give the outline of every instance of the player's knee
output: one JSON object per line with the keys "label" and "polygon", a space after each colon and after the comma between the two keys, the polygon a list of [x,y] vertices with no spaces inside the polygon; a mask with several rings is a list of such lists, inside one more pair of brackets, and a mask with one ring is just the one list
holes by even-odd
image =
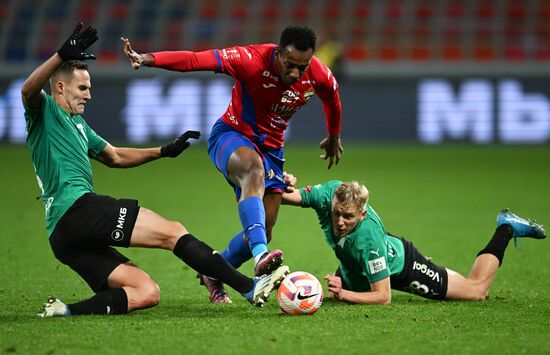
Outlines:
{"label": "player's knee", "polygon": [[482,301],[486,299],[488,295],[488,290],[482,290],[477,293],[475,301]]}
{"label": "player's knee", "polygon": [[179,237],[183,235],[188,234],[188,232],[184,225],[181,223],[177,221],[174,221],[173,223],[173,227],[174,233],[171,233],[174,235],[179,238]]}
{"label": "player's knee", "polygon": [[140,285],[138,294],[136,298],[136,303],[138,304],[138,308],[148,308],[153,307],[159,304],[160,300],[160,289],[157,283],[152,280],[148,280],[150,281],[144,283]]}
{"label": "player's knee", "polygon": [[260,156],[254,151],[251,150],[245,154],[241,154],[232,161],[230,162],[235,164],[236,168],[241,172],[246,174],[247,173],[260,170],[264,170],[263,162]]}
{"label": "player's knee", "polygon": [[231,174],[238,180],[242,182],[247,185],[257,183],[263,183],[265,176],[265,172],[263,164],[260,159],[244,159],[239,161],[239,163],[234,170],[233,168]]}
{"label": "player's knee", "polygon": [[470,300],[475,301],[481,301],[486,299],[488,295],[488,290],[487,288],[482,286],[477,286],[479,287],[474,288],[470,295]]}
{"label": "player's knee", "polygon": [[170,221],[168,227],[167,225],[165,229],[162,234],[163,236],[160,247],[167,250],[173,250],[176,244],[180,237],[189,233],[187,229],[181,223],[177,221]]}

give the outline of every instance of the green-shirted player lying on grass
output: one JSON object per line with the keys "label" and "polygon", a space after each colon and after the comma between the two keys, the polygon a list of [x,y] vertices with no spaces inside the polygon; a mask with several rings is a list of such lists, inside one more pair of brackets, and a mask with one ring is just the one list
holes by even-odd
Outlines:
{"label": "green-shirted player lying on grass", "polygon": [[[325,276],[328,285],[329,297],[351,303],[368,304],[387,304],[391,302],[391,289],[413,293],[429,299],[483,300],[487,297],[491,283],[503,259],[506,247],[511,239],[526,237],[544,240],[546,234],[542,226],[532,221],[519,217],[507,210],[501,211],[497,217],[497,227],[493,236],[485,248],[479,252],[469,276],[465,277],[454,271],[435,264],[419,252],[410,241],[387,233],[379,216],[368,203],[369,193],[365,186],[355,181],[347,182],[333,180],[326,183],[304,188],[283,194],[283,204],[312,208],[316,211],[326,241],[334,251],[341,264],[334,275]],[[286,180],[296,179],[291,175],[286,175]]]}

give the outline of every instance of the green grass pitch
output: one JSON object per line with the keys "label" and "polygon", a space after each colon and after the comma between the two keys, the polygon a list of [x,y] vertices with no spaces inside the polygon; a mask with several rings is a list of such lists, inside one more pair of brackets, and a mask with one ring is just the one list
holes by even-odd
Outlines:
{"label": "green grass pitch", "polygon": [[[131,249],[122,251],[156,280],[161,288],[161,304],[155,308],[120,316],[95,316],[47,319],[38,319],[35,314],[50,293],[69,303],[91,296],[91,292],[79,277],[53,257],[45,234],[42,203],[36,200],[38,189],[26,147],[1,146],[0,151],[2,201],[0,205],[1,236],[0,311],[0,352],[41,354],[176,353],[229,354],[282,353],[301,354],[333,353],[489,354],[550,354],[550,241],[526,239],[521,248],[509,247],[488,299],[482,302],[436,302],[397,292],[389,306],[361,306],[325,301],[316,315],[303,317],[283,316],[277,307],[274,294],[264,309],[252,308],[234,290],[229,290],[233,305],[210,305],[204,288],[198,285],[194,272],[168,252],[161,250]],[[550,151],[547,146],[525,147],[447,145],[435,147],[402,145],[388,146],[348,144],[341,163],[330,171],[318,158],[320,151],[315,147],[290,143],[286,148],[287,170],[298,176],[300,187],[332,179],[358,180],[366,184],[371,193],[371,203],[380,215],[388,231],[410,238],[423,253],[442,265],[467,275],[476,254],[486,243],[494,230],[496,213],[507,206],[520,215],[550,225]],[[204,146],[197,144],[176,159],[164,159],[135,169],[115,170],[94,163],[95,188],[100,193],[139,199],[140,204],[172,219],[178,219],[195,235],[220,251],[240,228],[233,194],[223,178],[210,164]],[[271,246],[285,250],[287,264],[294,270],[308,271],[320,278],[336,269],[337,261],[323,240],[313,210],[282,206]],[[253,265],[246,263],[240,270],[251,275]]]}

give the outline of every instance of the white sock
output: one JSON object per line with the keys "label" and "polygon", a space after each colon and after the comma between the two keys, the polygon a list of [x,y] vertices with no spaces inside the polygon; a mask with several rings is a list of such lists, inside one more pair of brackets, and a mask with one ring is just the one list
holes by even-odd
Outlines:
{"label": "white sock", "polygon": [[256,257],[254,257],[254,266],[256,266],[262,257],[263,256],[267,253],[268,253],[267,250],[266,252],[256,255]]}

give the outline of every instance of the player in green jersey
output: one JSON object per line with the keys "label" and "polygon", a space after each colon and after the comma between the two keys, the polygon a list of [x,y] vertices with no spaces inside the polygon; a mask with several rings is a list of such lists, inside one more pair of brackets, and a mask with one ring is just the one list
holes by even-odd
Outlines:
{"label": "player in green jersey", "polygon": [[[134,167],[164,157],[178,157],[189,145],[188,140],[199,138],[200,132],[188,131],[169,144],[159,147],[142,149],[116,147],[108,143],[91,129],[82,117],[86,103],[91,99],[91,81],[87,65],[79,61],[96,58],[85,51],[98,39],[96,31],[92,26],[81,32],[81,23],[59,50],[31,73],[22,86],[21,94],[25,109],[27,140],[45,208],[46,226],[51,247],[56,258],[76,271],[88,284],[95,293],[94,297],[68,305],[53,297],[49,298],[39,316],[45,317],[90,314],[120,314],[157,305],[160,298],[159,286],[146,273],[112,247],[130,247],[161,248],[170,251],[198,272],[223,281],[238,291],[253,304],[262,305],[272,289],[288,272],[288,267],[281,267],[271,274],[251,279],[239,273],[210,247],[194,237],[180,222],[168,220],[150,210],[139,206],[137,200],[119,199],[95,194],[92,181],[92,172],[89,158],[94,158],[109,167],[125,168]],[[52,96],[41,90],[49,80]]]}
{"label": "player in green jersey", "polygon": [[[483,300],[488,294],[490,285],[503,259],[505,250],[510,240],[525,237],[540,239],[547,237],[543,227],[533,221],[519,217],[507,210],[501,211],[497,217],[497,227],[493,236],[485,248],[479,252],[468,278],[434,263],[419,252],[410,241],[387,233],[379,216],[368,203],[369,193],[365,186],[355,181],[347,182],[334,180],[326,183],[288,192],[283,194],[283,204],[314,208],[316,212],[326,241],[334,251],[340,262],[336,275],[325,275],[330,297],[351,303],[368,304],[387,304],[391,302],[391,289],[417,294],[425,298],[434,299]],[[291,174],[286,174],[285,178],[291,186],[295,186],[296,180]]]}

